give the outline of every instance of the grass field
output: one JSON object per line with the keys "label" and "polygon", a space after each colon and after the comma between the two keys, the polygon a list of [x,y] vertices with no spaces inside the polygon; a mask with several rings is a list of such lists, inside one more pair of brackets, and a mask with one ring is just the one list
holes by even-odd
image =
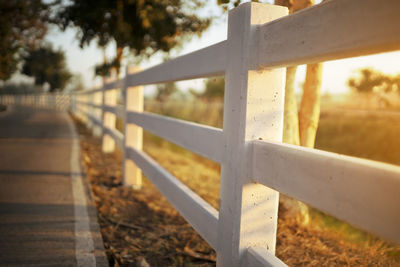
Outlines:
{"label": "grass field", "polygon": [[[142,256],[147,259],[152,266],[213,266],[215,262],[215,253],[190,227],[145,178],[143,190],[135,191],[120,186],[121,180],[121,155],[117,152],[111,155],[103,155],[99,147],[100,141],[87,136],[82,145],[85,157],[85,163],[95,196],[96,203],[99,211],[102,231],[108,253],[114,261],[123,266],[129,266],[133,257]],[[311,223],[305,226],[292,219],[285,216],[285,211],[280,208],[277,241],[277,256],[290,266],[400,266],[400,248],[338,220],[315,209],[311,209]],[[377,112],[353,110],[337,110],[331,109],[322,111],[316,142],[317,148],[330,151],[377,160],[400,165],[400,140],[398,136],[400,129],[400,115],[394,112]],[[153,135],[145,131],[144,136],[144,150],[170,172],[217,209],[219,208],[219,187],[220,165]],[[145,110],[152,112],[206,124],[218,127],[222,126],[222,106],[217,103],[171,103],[161,106],[154,102],[145,102]],[[145,230],[133,231],[120,225],[146,225]]]}
{"label": "grass field", "polygon": [[[392,164],[400,165],[400,111],[344,109],[322,109],[315,147],[322,150],[379,161]],[[220,165],[149,133],[145,132],[144,141],[148,151],[158,162],[178,177],[213,206],[218,209],[219,195],[219,175]],[[162,105],[152,102],[146,106],[147,110],[152,112],[222,128],[222,104],[212,103],[183,104],[177,105],[173,103]],[[331,230],[342,235],[348,241],[358,243],[365,246],[378,240],[376,237],[321,212],[311,208],[310,215],[316,227]],[[400,256],[400,249],[395,247],[392,254]],[[177,160],[177,155],[184,155],[183,159]],[[164,153],[158,153],[160,148]]]}

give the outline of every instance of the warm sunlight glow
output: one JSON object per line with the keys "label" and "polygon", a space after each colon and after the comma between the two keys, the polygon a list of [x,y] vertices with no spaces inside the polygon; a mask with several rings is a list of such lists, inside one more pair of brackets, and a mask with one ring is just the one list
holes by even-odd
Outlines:
{"label": "warm sunlight glow", "polygon": [[[324,63],[323,79],[322,86],[322,93],[341,94],[349,92],[349,89],[347,85],[347,80],[356,73],[359,69],[366,68],[372,68],[387,74],[391,74],[392,75],[400,73],[400,50],[395,52],[385,53],[346,59],[331,61]],[[305,71],[305,65],[299,67],[296,76],[296,89],[299,94],[302,90],[302,84],[304,83]]]}

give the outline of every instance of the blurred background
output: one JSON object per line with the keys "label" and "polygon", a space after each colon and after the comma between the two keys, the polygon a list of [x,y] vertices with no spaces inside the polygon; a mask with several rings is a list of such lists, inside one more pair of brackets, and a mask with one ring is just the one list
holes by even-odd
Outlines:
{"label": "blurred background", "polygon": [[[83,1],[0,0],[0,94],[26,94],[44,92],[67,92],[93,89],[103,85],[105,77],[119,78],[125,76],[125,68],[129,65],[139,66],[143,69],[227,39],[227,11],[244,1],[235,0],[193,1],[176,0],[172,1],[87,0]],[[400,51],[375,55],[314,64],[307,66],[292,66],[287,69],[286,85],[284,142],[399,165],[400,159]],[[351,264],[367,265],[399,264],[400,252],[398,247],[300,203],[294,205],[286,203],[283,196],[280,226],[281,235],[278,235],[278,256],[290,264],[297,265],[299,261],[293,260],[298,242],[296,236],[302,240],[309,240],[311,249],[320,249],[314,239],[318,234],[302,235],[290,228],[326,231],[321,236],[333,231],[339,238],[333,246],[337,248],[342,241],[365,249],[360,252],[347,249],[334,255]],[[145,86],[145,111],[151,112],[221,128],[223,124],[224,76]],[[160,163],[216,208],[219,204],[219,165],[145,131],[144,140],[145,150]],[[263,2],[287,6],[292,13],[322,2],[310,0],[273,0]],[[331,248],[328,253],[319,251],[321,258],[328,257],[336,250]],[[360,258],[363,254],[373,260],[366,262]],[[123,122],[120,118],[117,122],[117,128],[122,129]],[[388,261],[379,262],[379,257],[388,257]],[[334,263],[332,257],[324,263]],[[290,209],[295,209],[295,215],[291,215]],[[123,252],[116,250],[116,257]]]}

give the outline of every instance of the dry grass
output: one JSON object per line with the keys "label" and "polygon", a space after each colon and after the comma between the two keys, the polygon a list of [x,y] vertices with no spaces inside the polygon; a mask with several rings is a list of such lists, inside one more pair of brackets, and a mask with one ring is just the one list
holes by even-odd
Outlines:
{"label": "dry grass", "polygon": [[323,150],[380,161],[388,163],[400,165],[400,112],[384,111],[352,110],[329,110],[322,113],[316,139],[316,147]]}
{"label": "dry grass", "polygon": [[[214,266],[215,253],[184,220],[160,193],[146,179],[142,190],[137,191],[121,186],[121,156],[119,152],[106,155],[101,153],[99,139],[91,136],[81,124],[79,128],[82,135],[81,143],[84,163],[91,183],[99,213],[99,218],[104,241],[111,262],[123,266],[129,266],[144,259],[153,266]],[[277,256],[290,266],[400,266],[399,257],[393,256],[400,253],[400,248],[389,244],[330,217],[314,211],[310,225],[304,227],[292,219],[285,217],[285,210],[279,210]],[[145,138],[145,151],[214,207],[218,208],[219,198],[219,165],[146,133]],[[352,145],[355,152],[361,141],[371,146],[370,141],[381,142],[386,140],[389,133],[391,141],[397,129],[392,132],[393,120],[388,127],[386,118],[382,120],[373,119],[371,124],[365,123],[365,118],[361,118],[334,113],[324,114],[321,118],[321,127],[318,133],[317,145],[328,150],[345,149],[351,150]],[[351,125],[355,122],[354,131],[365,125],[369,125],[364,131],[370,135],[361,134],[362,140],[345,138]],[[398,138],[391,143],[392,150],[400,151]],[[387,160],[393,158],[382,151],[385,158],[380,157],[374,159]],[[374,134],[378,126],[387,134]],[[364,155],[375,154],[369,152]],[[393,159],[400,158],[394,155]]]}

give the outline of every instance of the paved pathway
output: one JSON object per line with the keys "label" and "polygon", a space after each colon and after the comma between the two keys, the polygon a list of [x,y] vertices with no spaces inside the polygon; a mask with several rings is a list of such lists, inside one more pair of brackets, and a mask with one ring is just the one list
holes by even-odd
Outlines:
{"label": "paved pathway", "polygon": [[0,112],[0,266],[25,266],[29,265],[42,266],[103,266],[107,265],[94,209],[86,183],[79,164],[79,146],[71,120],[65,112],[33,109],[24,107],[16,107],[4,112]]}

